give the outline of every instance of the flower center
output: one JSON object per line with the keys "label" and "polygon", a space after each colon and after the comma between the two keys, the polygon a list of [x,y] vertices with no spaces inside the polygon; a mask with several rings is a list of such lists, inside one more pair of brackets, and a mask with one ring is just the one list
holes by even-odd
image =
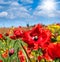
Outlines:
{"label": "flower center", "polygon": [[36,42],[38,40],[38,36],[34,36],[33,38]]}

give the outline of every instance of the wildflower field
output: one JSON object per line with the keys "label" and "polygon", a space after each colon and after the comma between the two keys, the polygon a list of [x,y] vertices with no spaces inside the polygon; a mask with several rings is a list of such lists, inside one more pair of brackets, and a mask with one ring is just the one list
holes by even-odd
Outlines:
{"label": "wildflower field", "polygon": [[0,62],[60,62],[60,24],[53,24],[46,26],[44,24],[44,26],[41,24],[37,24],[31,28],[28,27],[28,30],[25,30],[21,28],[23,27],[19,27],[15,29],[14,27],[12,28],[11,29],[9,32],[6,32],[3,34],[0,33]]}

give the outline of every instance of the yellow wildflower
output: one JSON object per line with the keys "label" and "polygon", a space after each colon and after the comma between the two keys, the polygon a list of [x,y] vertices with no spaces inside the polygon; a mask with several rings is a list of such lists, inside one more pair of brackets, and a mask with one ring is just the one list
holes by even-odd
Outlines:
{"label": "yellow wildflower", "polygon": [[58,36],[57,37],[57,41],[60,41],[60,35]]}

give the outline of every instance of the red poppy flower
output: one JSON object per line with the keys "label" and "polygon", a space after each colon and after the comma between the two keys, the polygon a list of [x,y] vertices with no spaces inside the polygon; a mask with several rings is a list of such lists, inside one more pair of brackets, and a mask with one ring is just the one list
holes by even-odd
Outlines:
{"label": "red poppy flower", "polygon": [[18,53],[18,57],[20,61],[21,62],[25,62],[26,59],[22,51],[20,50]]}
{"label": "red poppy flower", "polygon": [[4,38],[3,37],[2,33],[1,35],[0,33],[0,39]]}
{"label": "red poppy flower", "polygon": [[16,39],[16,36],[14,35],[9,37],[14,40]]}
{"label": "red poppy flower", "polygon": [[9,33],[5,33],[5,36],[9,36]]}
{"label": "red poppy flower", "polygon": [[39,56],[37,57],[38,59],[39,62],[42,58],[42,56]]}
{"label": "red poppy flower", "polygon": [[16,28],[18,29],[14,29],[14,36],[15,34],[17,38],[21,38],[23,33],[22,29],[20,28]]}
{"label": "red poppy flower", "polygon": [[45,29],[39,24],[35,26],[32,30],[28,31],[26,31],[23,35],[23,41],[25,41],[28,45],[29,47],[36,46],[37,44],[37,49],[39,45],[40,47],[44,48],[49,44],[51,36],[51,32],[49,30]]}
{"label": "red poppy flower", "polygon": [[7,58],[8,56],[8,50],[6,50],[2,55],[3,58]]}
{"label": "red poppy flower", "polygon": [[48,47],[46,51],[47,54],[53,59],[60,58],[60,43],[55,43],[57,44],[51,43]]}
{"label": "red poppy flower", "polygon": [[50,57],[48,53],[44,53],[43,56],[43,58],[49,61],[52,61],[52,58]]}
{"label": "red poppy flower", "polygon": [[1,59],[0,62],[3,62]]}

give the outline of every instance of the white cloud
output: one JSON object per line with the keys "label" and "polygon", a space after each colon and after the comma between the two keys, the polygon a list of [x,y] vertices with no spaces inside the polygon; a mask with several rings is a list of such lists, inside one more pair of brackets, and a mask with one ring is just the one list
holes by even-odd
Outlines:
{"label": "white cloud", "polygon": [[51,11],[55,10],[56,4],[55,6],[55,1],[53,0],[43,0],[41,6],[41,8],[42,10],[51,12]]}
{"label": "white cloud", "polygon": [[16,2],[12,2],[11,5],[14,6],[19,6],[19,3],[15,1]]}
{"label": "white cloud", "polygon": [[36,9],[33,14],[36,16],[40,16],[49,17],[54,17],[58,16],[59,18],[60,14],[59,12],[56,8],[57,4],[56,3],[54,0],[43,0],[41,4],[40,3]]}
{"label": "white cloud", "polygon": [[60,17],[60,10],[56,10],[55,15],[55,16]]}
{"label": "white cloud", "polygon": [[10,4],[12,2],[10,1],[5,2],[4,0],[0,0],[0,4]]}
{"label": "white cloud", "polygon": [[26,18],[24,19],[28,18],[32,18],[32,17],[29,13],[29,12],[26,7],[22,6],[23,5],[16,3],[18,2],[13,2],[7,11],[8,13],[7,19],[8,18],[12,19],[19,18]]}
{"label": "white cloud", "polygon": [[[17,1],[13,1],[10,5],[9,9],[5,12],[0,13],[0,17],[3,16],[7,18],[13,19],[17,18],[21,18],[30,19],[34,18],[34,19],[41,16],[48,17],[59,17],[60,15],[60,11],[56,10],[55,5],[57,5],[59,3],[55,4],[57,3],[53,0],[42,0],[42,3],[39,4],[36,9],[31,16],[30,11],[32,9],[31,7],[30,10],[27,10],[27,7],[23,6],[23,5],[18,3]],[[33,3],[33,0],[21,0],[22,2]],[[2,0],[1,1],[0,3],[4,1]],[[7,3],[7,2],[6,1],[6,3]],[[48,3],[48,4],[47,5],[47,3]],[[2,7],[1,6],[1,8],[2,8]],[[7,17],[7,15],[8,15],[8,16]],[[35,16],[36,16],[36,17],[35,18]]]}
{"label": "white cloud", "polygon": [[[7,5],[8,9],[7,8],[6,12],[4,12],[0,13],[0,17],[3,16],[6,18],[12,19],[19,18],[25,18],[26,19],[34,17],[30,15],[30,10],[27,10],[27,7],[23,6],[23,5],[18,3],[18,0],[12,0],[8,1],[0,0],[0,4],[10,4],[9,7]],[[21,0],[22,3],[33,3],[33,0]],[[2,8],[1,5],[0,8]]]}
{"label": "white cloud", "polygon": [[0,17],[5,17],[9,14],[7,12],[0,12]]}
{"label": "white cloud", "polygon": [[33,3],[33,0],[21,0],[21,2],[26,3]]}

